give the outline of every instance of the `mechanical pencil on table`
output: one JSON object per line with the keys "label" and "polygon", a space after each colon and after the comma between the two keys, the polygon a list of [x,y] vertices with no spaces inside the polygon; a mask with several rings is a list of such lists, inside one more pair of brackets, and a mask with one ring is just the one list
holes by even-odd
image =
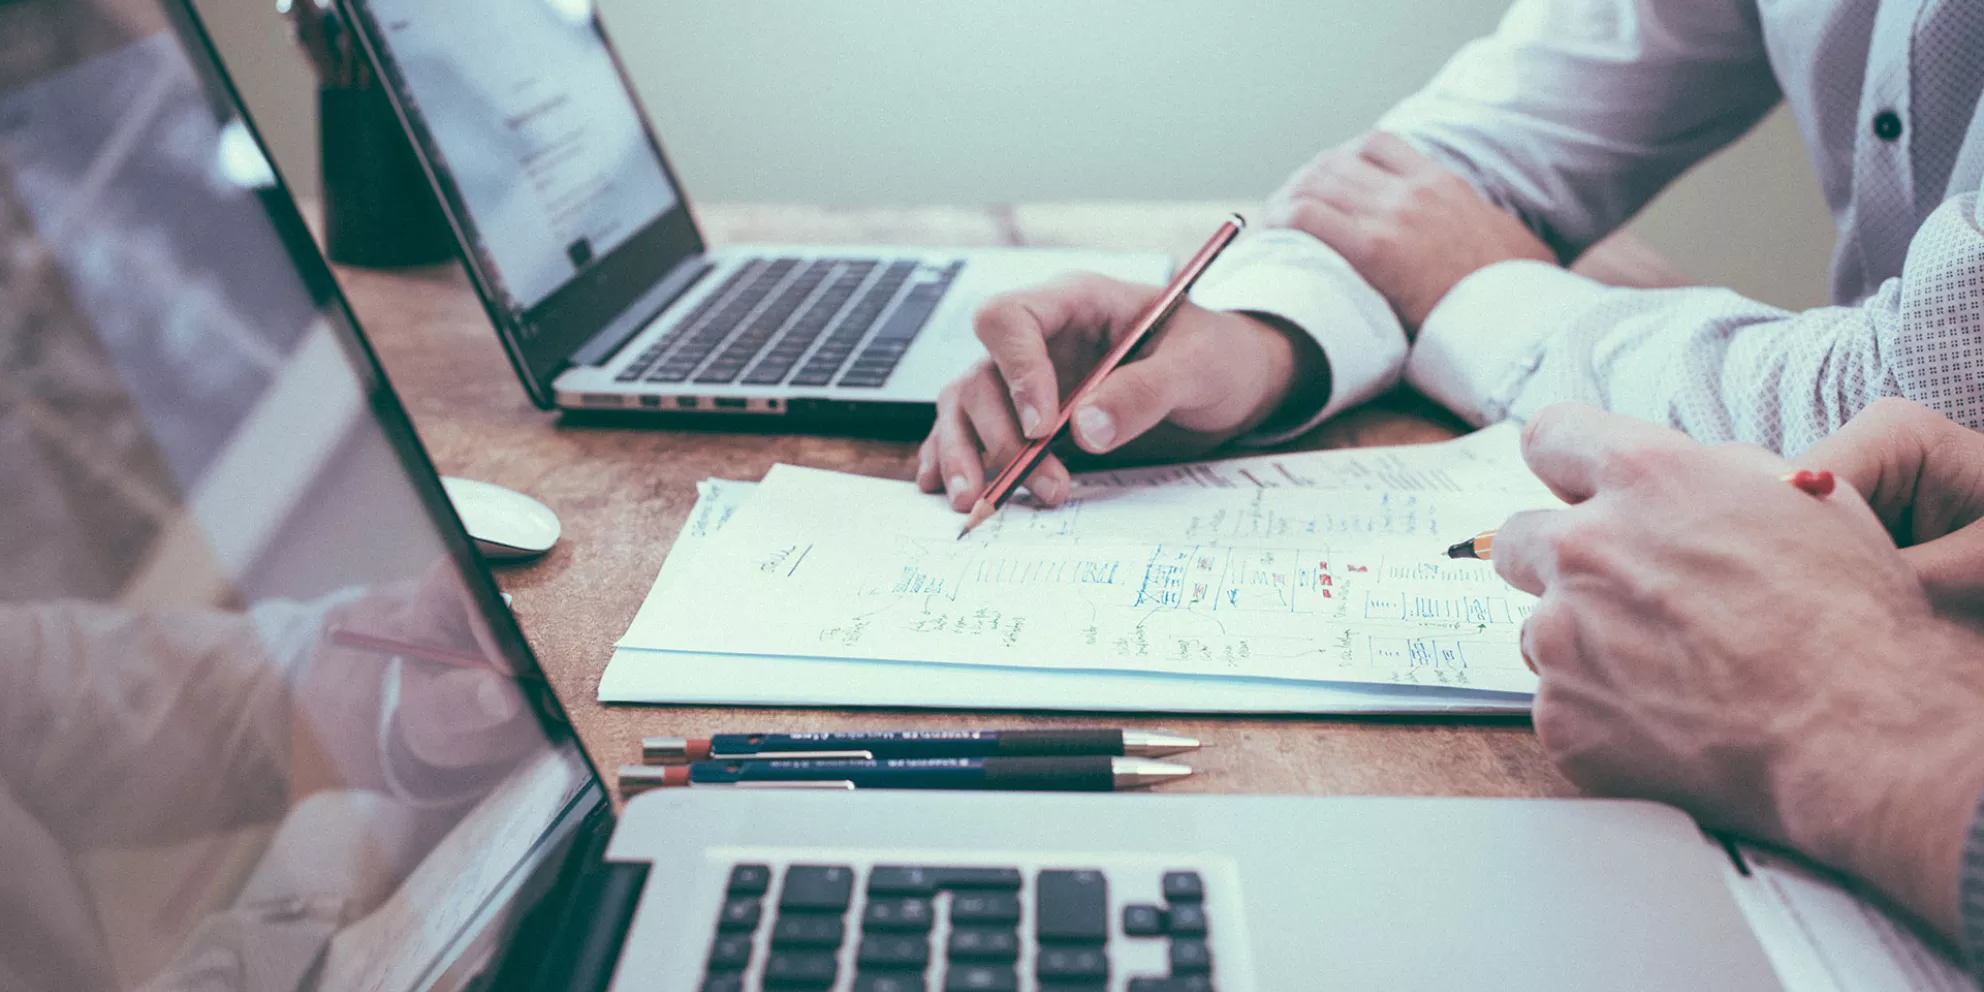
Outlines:
{"label": "mechanical pencil on table", "polygon": [[[1813,496],[1822,498],[1830,494],[1836,486],[1835,476],[1829,471],[1800,470],[1780,476],[1780,480]],[[1447,548],[1447,558],[1490,560],[1496,531],[1490,530]]]}
{"label": "mechanical pencil on table", "polygon": [[619,780],[623,795],[660,787],[809,788],[845,789],[868,788],[978,790],[1112,791],[1144,787],[1183,779],[1192,773],[1190,766],[1134,757],[1080,756],[846,760],[789,759],[705,761],[682,765],[633,765],[620,767]]}
{"label": "mechanical pencil on table", "polygon": [[1051,729],[1043,730],[972,730],[717,734],[708,738],[652,737],[643,738],[643,760],[650,765],[741,758],[828,759],[951,758],[1037,756],[1101,756],[1158,757],[1199,749],[1198,739],[1160,732],[1128,729]]}
{"label": "mechanical pencil on table", "polygon": [[1128,333],[1120,339],[1071,393],[1045,434],[1029,442],[997,476],[989,482],[974,505],[959,535],[960,540],[1004,505],[1047,454],[1050,445],[1068,426],[1076,410],[1084,403],[1106,377],[1125,362],[1144,341],[1161,328],[1180,305],[1199,278],[1246,226],[1243,218],[1236,214],[1226,221],[1172,279],[1162,292],[1142,311]]}

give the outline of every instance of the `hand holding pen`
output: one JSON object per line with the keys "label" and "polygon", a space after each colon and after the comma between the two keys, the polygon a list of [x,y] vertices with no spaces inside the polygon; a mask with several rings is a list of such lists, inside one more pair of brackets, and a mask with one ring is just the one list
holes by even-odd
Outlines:
{"label": "hand holding pen", "polygon": [[[1781,481],[1817,498],[1823,498],[1832,492],[1836,484],[1835,476],[1829,471],[1800,470],[1779,476]],[[1446,557],[1456,559],[1491,560],[1496,531],[1488,530],[1474,537],[1450,546],[1446,551]]]}
{"label": "hand holding pen", "polygon": [[[923,492],[944,492],[953,510],[969,511],[985,490],[987,476],[1012,462],[1029,443],[1059,432],[1060,415],[1072,407],[1065,434],[1082,450],[1094,454],[1121,452],[1141,438],[1175,456],[1208,449],[1258,425],[1279,410],[1319,409],[1329,387],[1319,348],[1299,331],[1286,332],[1251,314],[1210,310],[1185,299],[1129,362],[1107,375],[1081,403],[1063,403],[1071,386],[1098,368],[1164,291],[1090,274],[1045,287],[1002,295],[987,302],[977,314],[974,327],[989,356],[944,390],[938,401],[936,422],[920,450],[916,480]],[[1069,497],[1072,479],[1057,456],[1048,452],[1024,481],[1035,501],[1052,507]]]}

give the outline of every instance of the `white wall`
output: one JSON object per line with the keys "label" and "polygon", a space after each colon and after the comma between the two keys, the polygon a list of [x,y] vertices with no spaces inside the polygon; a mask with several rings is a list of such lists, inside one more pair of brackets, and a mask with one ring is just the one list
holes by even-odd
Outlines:
{"label": "white wall", "polygon": [[[1223,0],[804,0],[600,0],[609,27],[691,196],[703,202],[784,201],[841,205],[1006,202],[1031,200],[1231,198],[1263,195],[1316,149],[1355,133],[1423,80],[1462,42],[1492,28],[1502,0]],[[1834,235],[1794,128],[1781,113],[1736,147],[1684,179],[1637,222],[1636,230],[1696,276],[1790,307],[1824,302],[1825,266]],[[311,103],[300,63],[285,49],[270,0],[199,0],[287,174],[307,189],[314,181]]]}

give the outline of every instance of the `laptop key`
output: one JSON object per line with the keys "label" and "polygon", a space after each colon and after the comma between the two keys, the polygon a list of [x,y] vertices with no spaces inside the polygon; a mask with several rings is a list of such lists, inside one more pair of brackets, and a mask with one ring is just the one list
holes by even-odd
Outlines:
{"label": "laptop key", "polygon": [[933,905],[928,898],[907,897],[870,899],[863,912],[862,925],[864,930],[879,931],[905,931],[926,932],[931,929],[934,915]]}
{"label": "laptop key", "polygon": [[817,947],[836,948],[844,941],[845,925],[841,916],[824,913],[788,913],[782,913],[774,923],[771,934],[772,946],[776,948],[795,947]]}
{"label": "laptop key", "polygon": [[767,960],[762,981],[766,987],[825,989],[831,987],[837,975],[838,959],[834,953],[815,951],[791,951],[775,950]]}
{"label": "laptop key", "polygon": [[1036,960],[1036,974],[1044,982],[1050,980],[1073,980],[1099,983],[1107,980],[1108,960],[1100,946],[1065,947],[1042,946]]}
{"label": "laptop key", "polygon": [[1021,917],[1021,906],[1017,895],[1006,892],[970,892],[955,895],[951,903],[950,918],[955,923],[1016,923]]}
{"label": "laptop key", "polygon": [[749,934],[722,934],[713,942],[708,961],[710,971],[726,971],[741,970],[749,964],[753,949],[753,940]]}
{"label": "laptop key", "polygon": [[929,963],[930,951],[928,939],[924,935],[870,934],[863,937],[857,951],[857,965],[861,968],[922,970]]}
{"label": "laptop key", "polygon": [[1105,941],[1109,934],[1108,891],[1107,881],[1100,871],[1043,870],[1036,876],[1036,932],[1040,941]]}
{"label": "laptop key", "polygon": [[1207,944],[1202,940],[1190,939],[1174,939],[1170,942],[1169,953],[1170,969],[1174,975],[1192,974],[1209,972],[1212,967],[1211,953]]}
{"label": "laptop key", "polygon": [[1167,901],[1172,903],[1191,902],[1202,902],[1204,897],[1203,882],[1197,871],[1172,871],[1164,873],[1162,880],[1162,891]]}
{"label": "laptop key", "polygon": [[762,864],[740,864],[732,868],[726,890],[729,895],[736,896],[744,895],[757,896],[764,894],[769,888],[771,873],[769,868]]}
{"label": "laptop key", "polygon": [[748,931],[755,930],[761,918],[761,904],[759,899],[749,896],[726,898],[719,912],[718,929],[727,931],[738,930]]}
{"label": "laptop key", "polygon": [[925,992],[926,988],[923,974],[919,972],[862,972],[857,974],[852,986],[852,992]]}
{"label": "laptop key", "polygon": [[1208,930],[1205,912],[1202,904],[1194,903],[1182,903],[1170,908],[1168,923],[1168,930],[1172,935],[1189,936],[1204,936]]}
{"label": "laptop key", "polygon": [[1157,906],[1144,904],[1133,904],[1124,906],[1122,914],[1122,928],[1125,935],[1146,937],[1162,935],[1166,929],[1165,910]]}
{"label": "laptop key", "polygon": [[974,890],[1019,891],[1024,881],[1018,868],[982,867],[937,869],[940,887],[949,890],[970,889]]}
{"label": "laptop key", "polygon": [[1126,992],[1214,992],[1214,988],[1209,977],[1204,975],[1189,975],[1191,976],[1153,977],[1137,977],[1130,979]]}
{"label": "laptop key", "polygon": [[904,866],[877,865],[870,871],[867,890],[872,895],[930,895],[939,890],[975,890],[1018,891],[1024,882],[1017,868],[976,867]]}
{"label": "laptop key", "polygon": [[973,964],[953,964],[947,969],[943,992],[1017,992],[1019,985],[1016,969],[1008,965]]}
{"label": "laptop key", "polygon": [[794,865],[787,870],[779,901],[781,911],[806,910],[845,912],[851,901],[854,874],[850,868],[841,866]]}
{"label": "laptop key", "polygon": [[1019,938],[1015,929],[966,926],[952,928],[947,945],[947,955],[955,960],[1017,961],[1019,950]]}
{"label": "laptop key", "polygon": [[729,973],[711,974],[707,976],[701,986],[701,992],[746,992],[743,975],[729,971]]}

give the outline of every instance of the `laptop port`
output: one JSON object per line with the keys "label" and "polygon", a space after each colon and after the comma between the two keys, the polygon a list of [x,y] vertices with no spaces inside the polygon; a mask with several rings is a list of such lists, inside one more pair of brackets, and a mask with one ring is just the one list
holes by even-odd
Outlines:
{"label": "laptop port", "polygon": [[694,397],[677,397],[675,402],[679,408],[692,409],[698,407],[698,398]]}
{"label": "laptop port", "polygon": [[713,403],[716,408],[737,410],[748,409],[748,401],[744,399],[724,398],[714,398]]}
{"label": "laptop port", "polygon": [[662,398],[658,396],[639,396],[641,405],[644,407],[654,408],[662,405]]}

